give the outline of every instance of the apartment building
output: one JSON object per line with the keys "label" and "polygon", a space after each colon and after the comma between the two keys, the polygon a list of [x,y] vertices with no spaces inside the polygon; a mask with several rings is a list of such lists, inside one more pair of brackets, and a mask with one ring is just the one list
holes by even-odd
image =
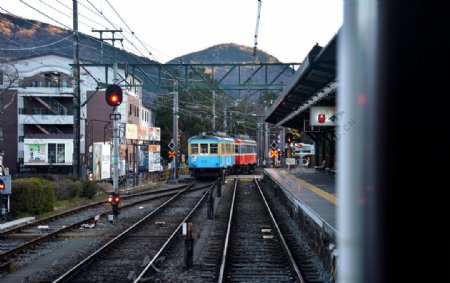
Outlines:
{"label": "apartment building", "polygon": [[[73,172],[74,126],[74,109],[79,106],[73,104],[74,84],[71,65],[74,62],[72,58],[50,53],[51,54],[20,58],[3,64],[0,79],[0,110],[0,152],[4,153],[3,159],[4,165],[10,169],[10,173],[67,174]],[[82,68],[80,75],[80,96],[81,100],[80,117],[80,155],[83,173],[89,168],[92,144],[96,142],[109,142],[112,136],[110,115],[113,109],[105,102],[104,89],[97,89],[100,83],[112,84],[113,69],[100,66]],[[139,80],[125,77],[125,71],[118,69],[119,85],[125,85],[133,80],[134,85],[123,87],[123,102],[117,109],[121,116],[119,126],[129,123],[153,126],[152,111],[142,106],[142,91]]]}

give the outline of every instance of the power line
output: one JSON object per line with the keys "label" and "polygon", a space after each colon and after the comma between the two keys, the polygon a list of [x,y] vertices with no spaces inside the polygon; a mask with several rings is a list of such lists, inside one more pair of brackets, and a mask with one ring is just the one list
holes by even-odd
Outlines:
{"label": "power line", "polygon": [[67,39],[72,37],[72,35],[70,35],[66,37],[54,42],[44,45],[33,47],[14,48],[1,48],[0,46],[0,50],[9,51],[30,51],[36,49],[38,49],[54,45]]}
{"label": "power line", "polygon": [[56,20],[49,16],[37,9],[27,3],[22,0],[20,0],[21,2],[37,12],[49,18],[59,24],[63,26],[69,30],[71,29],[67,26]]}

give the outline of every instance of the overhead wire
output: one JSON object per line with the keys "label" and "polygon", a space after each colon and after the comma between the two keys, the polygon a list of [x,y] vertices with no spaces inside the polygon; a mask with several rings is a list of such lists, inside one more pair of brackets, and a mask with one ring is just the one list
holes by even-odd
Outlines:
{"label": "overhead wire", "polygon": [[[53,18],[40,11],[34,7],[27,3],[21,0],[22,4],[23,3],[34,10],[45,16],[59,24],[71,30],[70,28],[60,23],[60,22]],[[118,14],[116,10],[112,7],[112,6],[108,1],[108,3],[114,11],[129,29],[132,32],[130,27],[126,23]],[[102,15],[102,17],[104,17],[103,12],[102,12],[98,9],[88,0],[89,3],[96,9],[98,14]],[[134,35],[139,41],[143,46],[145,44],[139,39],[138,39],[136,35]],[[88,48],[95,49],[95,48],[85,45],[81,45]],[[204,97],[211,101],[213,100],[210,97],[206,96]],[[175,79],[177,79],[172,76],[170,72],[167,72],[167,74]],[[212,86],[208,85],[209,90],[211,91],[213,88]],[[46,30],[49,34],[54,34],[52,35],[60,36],[58,35],[50,32]],[[110,21],[108,21],[111,25],[116,26],[115,24]],[[134,55],[132,55],[139,59],[142,63],[142,59]],[[157,77],[151,74],[147,74],[147,75],[155,77]],[[208,106],[200,105],[206,108],[210,106]],[[4,9],[2,9],[11,14],[13,14],[6,10]],[[39,1],[46,5],[48,6],[48,4],[44,3],[41,1]],[[154,57],[152,53],[151,55],[151,52],[149,52],[152,57]],[[64,6],[67,8],[70,8],[65,5]],[[66,14],[62,13],[63,15],[67,16]],[[58,1],[59,3],[63,5],[61,2]],[[94,11],[90,9],[91,13],[92,12]],[[137,49],[135,50],[139,50],[138,48],[134,46]],[[94,40],[100,41],[94,38]],[[97,79],[93,77],[95,81]],[[87,9],[88,7],[84,5]],[[63,40],[65,39],[61,39],[61,41]],[[157,59],[156,62],[158,62]],[[66,39],[68,38],[67,36]]]}
{"label": "overhead wire", "polygon": [[[117,25],[112,22],[107,18],[106,17],[103,12],[98,9],[95,5],[90,2],[92,1],[87,0],[90,5],[96,10],[98,14],[104,18],[115,28],[116,28],[120,25]],[[166,66],[158,62],[158,61],[150,51],[150,55],[155,58],[155,61],[159,63],[167,72],[165,74],[171,77],[175,80],[179,80],[176,78],[175,78],[167,68]],[[112,5],[108,2],[108,3],[113,10],[116,14],[124,23],[128,28],[131,32],[131,29],[128,24],[127,25],[117,12]],[[209,90],[212,91],[214,88],[207,82]],[[212,98],[205,96],[203,96],[207,99],[211,101],[212,101]],[[124,36],[124,37],[128,42],[132,42],[129,39]],[[136,35],[133,36],[137,37]],[[139,40],[140,42],[142,41],[140,40]],[[188,90],[185,91],[188,92]]]}

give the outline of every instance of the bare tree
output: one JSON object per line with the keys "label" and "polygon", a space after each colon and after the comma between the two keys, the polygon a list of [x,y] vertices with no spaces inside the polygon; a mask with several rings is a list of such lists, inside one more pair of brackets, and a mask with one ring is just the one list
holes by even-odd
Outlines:
{"label": "bare tree", "polygon": [[[13,103],[15,94],[13,95],[7,100],[5,95],[8,91],[19,79],[19,75],[18,71],[14,65],[9,62],[9,60],[0,57],[0,116],[3,115],[5,109]],[[0,153],[3,152],[3,128],[0,122]]]}

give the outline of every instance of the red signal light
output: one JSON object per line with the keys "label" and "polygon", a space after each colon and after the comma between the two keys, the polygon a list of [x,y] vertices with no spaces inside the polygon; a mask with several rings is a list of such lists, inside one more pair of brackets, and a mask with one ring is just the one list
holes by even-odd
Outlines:
{"label": "red signal light", "polygon": [[108,196],[108,200],[107,198],[108,203],[112,203],[113,199],[113,197],[112,196]]}
{"label": "red signal light", "polygon": [[120,86],[115,84],[113,84],[108,86],[105,92],[106,96],[105,96],[107,104],[110,106],[115,107],[119,106],[121,103],[123,98],[123,94],[122,90]]}
{"label": "red signal light", "polygon": [[114,202],[116,203],[120,203],[120,199],[121,200],[119,196],[115,196],[114,198]]}
{"label": "red signal light", "polygon": [[6,189],[6,185],[3,180],[0,179],[0,190],[5,190]]}

